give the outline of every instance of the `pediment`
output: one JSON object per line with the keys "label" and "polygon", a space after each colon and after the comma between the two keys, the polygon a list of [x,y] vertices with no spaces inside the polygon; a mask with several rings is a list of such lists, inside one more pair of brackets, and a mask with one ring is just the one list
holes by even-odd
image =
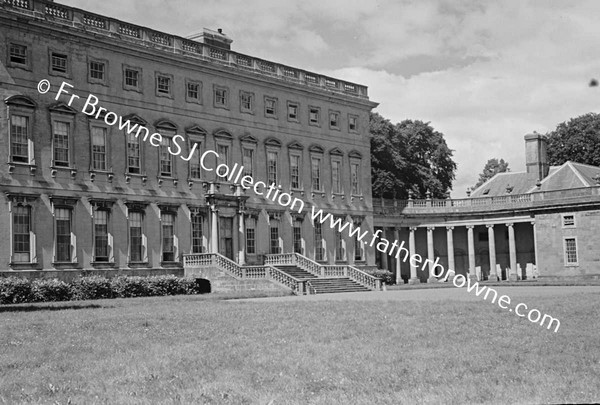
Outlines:
{"label": "pediment", "polygon": [[277,139],[273,138],[269,138],[265,140],[265,145],[279,147],[281,147],[281,142]]}
{"label": "pediment", "polygon": [[170,130],[173,131],[177,131],[177,125],[170,121],[166,119],[162,119],[157,121],[154,123],[155,128],[160,129]]}
{"label": "pediment", "polygon": [[324,149],[321,146],[317,145],[312,145],[309,149],[310,152],[317,153],[324,153]]}
{"label": "pediment", "polygon": [[15,95],[5,99],[5,104],[10,105],[28,108],[36,108],[36,103],[30,97],[22,95]]}
{"label": "pediment", "polygon": [[343,156],[343,152],[338,148],[334,148],[329,151],[330,156],[331,155],[340,156]]}
{"label": "pediment", "polygon": [[67,114],[71,115],[75,115],[77,112],[75,109],[62,102],[59,102],[49,107],[49,111],[53,113]]}
{"label": "pediment", "polygon": [[147,125],[147,121],[142,118],[136,114],[130,114],[128,115],[123,117],[123,121],[125,121],[129,120],[131,123],[141,125]]}
{"label": "pediment", "polygon": [[303,145],[296,141],[291,141],[293,142],[289,143],[287,147],[290,149],[295,149],[300,150],[304,149]]}

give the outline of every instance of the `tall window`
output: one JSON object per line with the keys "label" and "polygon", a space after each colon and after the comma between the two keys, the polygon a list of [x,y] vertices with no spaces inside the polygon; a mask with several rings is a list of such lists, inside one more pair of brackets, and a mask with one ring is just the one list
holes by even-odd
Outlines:
{"label": "tall window", "polygon": [[358,163],[351,163],[351,191],[353,195],[359,195],[360,193],[360,167]]}
{"label": "tall window", "polygon": [[268,184],[277,184],[277,179],[278,161],[277,163],[278,156],[277,152],[273,151],[267,151],[267,176]]}
{"label": "tall window", "polygon": [[56,256],[55,258],[56,262],[70,262],[72,258],[71,253],[71,234],[72,230],[71,217],[71,210],[63,208],[55,208],[56,247]]}
{"label": "tall window", "polygon": [[315,257],[315,261],[321,261],[325,260],[324,248],[323,243],[322,224],[318,222],[314,222],[314,235]]}
{"label": "tall window", "polygon": [[303,254],[302,239],[302,222],[298,220],[294,220],[293,223],[293,248],[295,253]]}
{"label": "tall window", "polygon": [[11,162],[30,163],[29,152],[29,117],[20,115],[12,114],[11,119],[10,133],[11,139]]}
{"label": "tall window", "polygon": [[129,212],[129,235],[130,257],[131,262],[143,262],[143,214],[140,212]]}
{"label": "tall window", "polygon": [[203,242],[203,234],[202,230],[203,222],[203,217],[199,214],[192,214],[191,218],[192,242],[192,253],[204,253]]}
{"label": "tall window", "polygon": [[249,148],[243,148],[243,166],[244,170],[243,175],[253,176],[254,153],[254,150]]}
{"label": "tall window", "polygon": [[312,190],[315,191],[320,191],[321,189],[321,159],[316,157],[312,157],[311,160],[311,170],[312,186]]}
{"label": "tall window", "polygon": [[564,238],[565,256],[565,265],[577,265],[578,263],[577,246],[577,242],[576,238]]}
{"label": "tall window", "polygon": [[171,262],[175,261],[175,242],[174,233],[175,219],[175,215],[171,213],[161,213],[162,239],[162,262]]}
{"label": "tall window", "polygon": [[342,233],[338,231],[335,232],[336,242],[336,258],[335,256],[336,261],[342,261],[346,260],[345,242],[344,242]]}
{"label": "tall window", "polygon": [[364,256],[364,246],[362,241],[358,239],[358,233],[354,235],[354,260],[357,261],[362,261]]}
{"label": "tall window", "polygon": [[169,137],[163,136],[161,141],[160,148],[160,175],[169,177],[173,175],[173,155],[169,152],[169,148],[171,145],[172,139]]}
{"label": "tall window", "polygon": [[279,236],[279,220],[271,219],[270,222],[270,254],[277,254],[281,253],[281,248]]}
{"label": "tall window", "polygon": [[53,132],[54,166],[66,167],[70,167],[69,148],[69,132],[70,130],[69,123],[65,122],[57,121],[53,121]]}
{"label": "tall window", "polygon": [[332,170],[331,175],[332,173],[332,179],[333,193],[339,194],[342,193],[341,180],[341,162],[337,160],[332,160]]}
{"label": "tall window", "polygon": [[27,206],[18,205],[13,208],[13,253],[12,262],[31,262],[31,208]]}
{"label": "tall window", "polygon": [[109,252],[108,229],[108,211],[104,210],[97,210],[94,214],[94,261],[99,262],[109,262]]}
{"label": "tall window", "polygon": [[290,184],[292,189],[300,189],[300,156],[296,155],[290,155]]}
{"label": "tall window", "polygon": [[248,217],[246,220],[246,254],[256,254],[256,219],[253,217]]}
{"label": "tall window", "polygon": [[127,145],[127,156],[128,172],[134,174],[141,174],[141,161],[140,144],[140,140],[132,133],[127,135],[128,142]]}
{"label": "tall window", "polygon": [[92,127],[92,168],[95,170],[100,170],[102,171],[107,170],[107,160],[106,139],[107,129],[102,127]]}
{"label": "tall window", "polygon": [[[190,177],[193,179],[201,179],[201,168],[200,161],[202,154],[200,151],[201,147],[201,142],[196,142],[198,145],[193,157],[190,160]],[[194,141],[190,144],[190,148],[194,148]]]}

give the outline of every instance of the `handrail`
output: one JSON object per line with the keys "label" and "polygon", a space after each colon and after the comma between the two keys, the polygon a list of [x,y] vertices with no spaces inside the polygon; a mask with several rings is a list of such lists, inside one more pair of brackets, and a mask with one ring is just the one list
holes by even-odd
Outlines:
{"label": "handrail", "polygon": [[378,291],[381,290],[382,282],[379,278],[369,274],[355,267],[348,265],[347,268],[347,274],[349,278],[363,285],[372,290]]}
{"label": "handrail", "polygon": [[303,294],[303,290],[302,286],[304,282],[270,265],[266,265],[265,267],[267,270],[268,278],[281,284],[287,287],[292,289],[295,294]]}

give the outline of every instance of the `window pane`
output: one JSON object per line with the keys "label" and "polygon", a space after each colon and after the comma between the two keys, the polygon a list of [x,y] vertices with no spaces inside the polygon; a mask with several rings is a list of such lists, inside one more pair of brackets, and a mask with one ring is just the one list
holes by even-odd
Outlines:
{"label": "window pane", "polygon": [[23,64],[27,64],[27,47],[22,45],[14,44],[10,44],[10,61],[14,63]]}
{"label": "window pane", "polygon": [[172,166],[173,162],[172,157],[173,155],[169,152],[169,148],[171,144],[171,138],[163,136],[160,147],[160,172],[161,176],[171,176],[173,168]]}
{"label": "window pane", "polygon": [[336,193],[341,193],[341,185],[340,176],[341,174],[340,169],[341,165],[339,161],[332,161],[332,174],[333,192]]}
{"label": "window pane", "polygon": [[246,223],[246,254],[256,254],[256,232],[255,228],[256,226],[256,222],[255,218],[247,218]]}
{"label": "window pane", "polygon": [[65,122],[56,121],[53,123],[54,141],[54,165],[56,166],[69,167],[69,124]]}
{"label": "window pane", "polygon": [[30,232],[31,228],[30,207],[16,206],[13,211],[13,260],[17,261],[30,262]]}
{"label": "window pane", "polygon": [[174,261],[175,248],[174,243],[174,227],[175,217],[173,214],[161,213],[162,235],[162,260],[166,262],[167,261]]}
{"label": "window pane", "polygon": [[281,253],[280,249],[279,236],[279,222],[275,220],[271,220],[270,235],[270,253],[273,254],[277,254]]}
{"label": "window pane", "polygon": [[270,152],[267,152],[267,167],[268,181],[269,185],[272,184],[276,184],[277,182],[277,153],[272,151],[268,151]]}
{"label": "window pane", "polygon": [[13,162],[18,162],[29,163],[28,131],[28,117],[12,114],[11,119],[10,135],[11,137],[11,158]]}
{"label": "window pane", "polygon": [[93,169],[98,170],[106,170],[107,166],[106,161],[106,128],[96,127],[92,127],[92,165]]}
{"label": "window pane", "polygon": [[71,261],[71,214],[70,210],[57,208],[55,211],[56,239],[56,261],[61,262],[66,262]]}
{"label": "window pane", "polygon": [[290,174],[291,178],[290,182],[291,184],[291,188],[300,188],[299,181],[299,173],[300,157],[296,155],[292,155],[291,157],[290,155]]}
{"label": "window pane", "polygon": [[94,261],[108,261],[108,211],[99,210],[94,213],[94,230],[95,248]]}
{"label": "window pane", "polygon": [[254,150],[245,148],[243,150],[243,164],[244,170],[243,174],[246,175],[252,176],[253,174],[253,156]]}
{"label": "window pane", "polygon": [[294,221],[293,226],[293,244],[294,252],[296,253],[303,254],[302,245],[302,230],[301,225],[303,224],[299,221]]}
{"label": "window pane", "polygon": [[140,146],[139,139],[133,134],[128,134],[127,154],[128,170],[129,173],[133,173],[140,174],[141,172],[140,150]]}
{"label": "window pane", "polygon": [[192,253],[203,253],[204,249],[203,248],[202,236],[203,238],[202,229],[202,224],[203,220],[202,216],[194,213],[191,217],[192,233]]}
{"label": "window pane", "polygon": [[316,191],[320,191],[321,189],[320,174],[320,159],[316,158],[312,158],[311,160],[312,176],[312,189]]}
{"label": "window pane", "polygon": [[322,230],[321,223],[315,222],[314,227],[314,236],[315,256],[315,260],[320,261],[324,260],[324,253],[322,235]]}
{"label": "window pane", "polygon": [[142,239],[142,213],[136,212],[131,212],[129,215],[129,222],[130,244],[130,262],[142,262],[142,250],[143,246]]}

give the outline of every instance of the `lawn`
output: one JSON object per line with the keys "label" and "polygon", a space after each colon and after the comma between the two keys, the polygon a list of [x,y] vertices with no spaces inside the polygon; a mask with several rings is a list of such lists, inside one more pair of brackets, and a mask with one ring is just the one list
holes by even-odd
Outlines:
{"label": "lawn", "polygon": [[0,306],[0,403],[105,404],[134,403],[274,404],[523,403],[591,402],[600,400],[600,341],[598,313],[600,294],[588,293],[557,298],[531,298],[537,308],[561,319],[560,332],[554,333],[485,302],[437,301],[391,301],[253,302],[223,299],[218,295],[140,298],[11,306]]}

